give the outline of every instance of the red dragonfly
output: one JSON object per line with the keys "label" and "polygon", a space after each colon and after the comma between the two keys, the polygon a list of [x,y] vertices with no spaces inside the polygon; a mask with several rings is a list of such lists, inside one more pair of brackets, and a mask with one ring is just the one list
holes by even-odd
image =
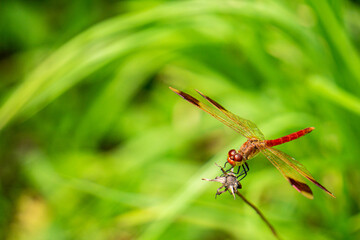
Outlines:
{"label": "red dragonfly", "polygon": [[267,158],[282,174],[296,190],[309,199],[313,199],[313,194],[311,189],[304,181],[305,178],[312,182],[330,195],[335,198],[335,196],[322,185],[314,179],[308,170],[303,165],[287,154],[272,147],[278,145],[294,140],[307,134],[314,130],[314,127],[310,127],[290,134],[280,138],[272,140],[266,140],[263,134],[255,124],[228,111],[218,103],[207,96],[198,91],[197,92],[208,101],[211,105],[203,103],[186,93],[170,87],[171,90],[186,100],[214,117],[226,125],[247,138],[247,141],[242,145],[238,151],[233,149],[229,151],[227,160],[233,167],[238,166],[243,166],[246,175],[246,168],[242,165],[252,158],[260,152],[267,157]]}

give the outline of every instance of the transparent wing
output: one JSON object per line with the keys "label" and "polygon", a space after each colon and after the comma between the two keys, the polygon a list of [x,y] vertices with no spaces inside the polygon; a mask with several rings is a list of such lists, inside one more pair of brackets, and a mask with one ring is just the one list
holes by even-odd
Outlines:
{"label": "transparent wing", "polygon": [[300,163],[290,156],[283,152],[274,148],[268,148],[264,147],[259,149],[268,159],[283,175],[290,183],[294,188],[306,197],[312,199],[313,195],[311,190],[309,186],[304,182],[304,178],[308,179],[329,194],[331,197],[336,197],[322,185],[313,178],[308,170]]}
{"label": "transparent wing", "polygon": [[265,138],[263,134],[260,130],[256,125],[255,123],[251,122],[251,121],[240,117],[232,113],[226,109],[214,100],[207,96],[201,93],[200,91],[196,90],[199,94],[203,97],[215,107],[228,117],[230,119],[234,122],[238,124],[238,125],[249,133],[250,138],[256,138],[260,140],[264,140]]}
{"label": "transparent wing", "polygon": [[206,100],[212,104],[212,107],[202,102],[197,99],[186,93],[170,87],[169,88],[173,91],[186,100],[201,109],[214,117],[229,127],[241,134],[247,138],[256,138],[264,141],[264,136],[255,124],[250,121],[237,116],[228,111],[223,107],[219,104],[210,98],[204,95],[199,92]]}

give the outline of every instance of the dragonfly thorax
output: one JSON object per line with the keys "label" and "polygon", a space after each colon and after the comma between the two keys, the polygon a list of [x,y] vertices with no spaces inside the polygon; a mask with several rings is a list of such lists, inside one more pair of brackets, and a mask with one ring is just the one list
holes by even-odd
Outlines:
{"label": "dragonfly thorax", "polygon": [[245,161],[250,159],[259,153],[259,149],[260,145],[264,144],[264,142],[258,139],[248,139],[240,148],[238,152],[243,156],[243,158]]}

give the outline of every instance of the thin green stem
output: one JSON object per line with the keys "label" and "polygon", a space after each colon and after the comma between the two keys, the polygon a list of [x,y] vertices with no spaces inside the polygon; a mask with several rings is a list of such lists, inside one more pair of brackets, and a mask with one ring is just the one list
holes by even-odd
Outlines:
{"label": "thin green stem", "polygon": [[259,209],[253,204],[246,199],[242,194],[237,191],[236,194],[243,199],[244,202],[246,203],[256,211],[256,212],[262,219],[267,225],[269,227],[273,234],[277,239],[281,239],[275,230],[275,229],[265,217]]}

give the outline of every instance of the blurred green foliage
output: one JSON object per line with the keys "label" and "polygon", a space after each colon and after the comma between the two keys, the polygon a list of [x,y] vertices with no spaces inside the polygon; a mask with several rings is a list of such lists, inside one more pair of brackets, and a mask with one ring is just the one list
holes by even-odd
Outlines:
{"label": "blurred green foliage", "polygon": [[294,191],[273,166],[260,156],[250,162],[250,173],[243,181],[242,193],[259,207],[284,239],[360,239],[360,191],[357,185],[360,181],[360,123],[360,57],[360,16],[358,2],[334,0],[189,1],[3,1],[0,8],[0,71],[1,75],[0,142],[1,153],[0,184],[0,239],[273,239],[271,233],[257,215],[239,199],[233,200],[231,195],[225,194],[214,200],[217,184],[200,181],[202,177],[211,178],[221,173],[214,163],[224,163],[229,148],[238,148],[245,139],[172,93],[167,86],[172,86],[196,96],[194,89],[198,89],[218,101],[233,112],[258,124],[268,138],[274,138],[310,126],[317,127],[310,135],[279,147],[302,162],[337,198],[333,199],[312,184],[315,199],[311,201]]}

